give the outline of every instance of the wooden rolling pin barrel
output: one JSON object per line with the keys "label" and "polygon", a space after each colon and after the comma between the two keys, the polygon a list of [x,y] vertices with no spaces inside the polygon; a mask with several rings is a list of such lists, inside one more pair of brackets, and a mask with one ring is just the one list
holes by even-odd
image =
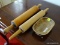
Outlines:
{"label": "wooden rolling pin barrel", "polygon": [[37,20],[45,15],[49,8],[44,9],[46,10],[42,10],[38,12],[38,13],[33,16],[28,20],[21,25],[20,25],[18,30],[11,36],[9,37],[9,41],[10,40],[15,37],[19,34],[28,30]]}
{"label": "wooden rolling pin barrel", "polygon": [[38,8],[42,5],[40,4],[36,5],[38,6],[35,5],[31,8],[19,16],[13,20],[11,21],[11,25],[4,29],[4,33],[8,33],[14,26],[17,27],[20,25],[30,17],[40,9]]}

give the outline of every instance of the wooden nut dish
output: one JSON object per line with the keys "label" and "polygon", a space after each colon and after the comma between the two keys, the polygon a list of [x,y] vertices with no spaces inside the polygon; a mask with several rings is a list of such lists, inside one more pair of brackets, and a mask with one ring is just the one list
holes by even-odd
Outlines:
{"label": "wooden nut dish", "polygon": [[49,33],[53,27],[54,27],[55,23],[51,18],[45,17],[40,18],[35,24],[34,24],[32,28],[33,28],[33,30],[36,34],[40,36],[41,35],[45,35]]}

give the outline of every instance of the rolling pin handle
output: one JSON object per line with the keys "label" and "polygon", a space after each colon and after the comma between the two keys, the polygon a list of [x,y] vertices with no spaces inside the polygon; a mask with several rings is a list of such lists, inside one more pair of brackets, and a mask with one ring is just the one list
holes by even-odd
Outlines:
{"label": "rolling pin handle", "polygon": [[8,26],[8,27],[4,29],[4,34],[6,34],[15,26],[12,25]]}
{"label": "rolling pin handle", "polygon": [[15,37],[19,34],[22,33],[22,30],[18,29],[13,35],[9,37],[9,40],[13,39]]}
{"label": "rolling pin handle", "polygon": [[50,8],[47,8],[43,11],[47,12],[49,9]]}
{"label": "rolling pin handle", "polygon": [[38,4],[37,7],[41,7],[42,4]]}

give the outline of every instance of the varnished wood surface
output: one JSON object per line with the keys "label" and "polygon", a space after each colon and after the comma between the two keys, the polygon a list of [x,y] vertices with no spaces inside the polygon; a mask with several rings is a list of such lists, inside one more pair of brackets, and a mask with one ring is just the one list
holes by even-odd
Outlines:
{"label": "varnished wood surface", "polygon": [[11,21],[22,13],[26,11],[28,9],[34,5],[41,4],[42,4],[42,7],[39,9],[44,9],[48,7],[49,9],[49,11],[48,11],[46,16],[44,17],[49,17],[53,19],[55,21],[55,25],[51,32],[47,35],[45,37],[44,35],[42,39],[41,37],[36,35],[32,30],[32,27],[28,29],[29,30],[25,32],[25,33],[18,36],[19,40],[20,40],[26,45],[48,45],[46,44],[51,43],[50,45],[54,45],[52,44],[53,42],[54,44],[55,45],[60,45],[60,7],[49,3],[42,0],[23,0],[25,1],[22,0],[21,2],[17,1],[19,3],[14,2],[6,6],[1,8],[0,11],[0,17],[2,18],[1,21],[7,25],[8,26],[9,26]]}

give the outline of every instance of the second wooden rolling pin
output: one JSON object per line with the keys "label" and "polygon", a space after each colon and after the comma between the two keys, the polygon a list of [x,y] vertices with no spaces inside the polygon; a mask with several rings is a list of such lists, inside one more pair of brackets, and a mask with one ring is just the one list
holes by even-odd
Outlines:
{"label": "second wooden rolling pin", "polygon": [[49,8],[44,9],[46,10],[42,10],[40,11],[28,20],[26,22],[19,26],[19,30],[17,30],[10,38],[9,36],[9,40],[10,40],[15,37],[19,34],[28,30],[37,20],[45,15]]}
{"label": "second wooden rolling pin", "polygon": [[4,29],[4,33],[8,33],[8,31],[10,31],[14,26],[17,27],[20,25],[30,17],[40,9],[38,8],[42,5],[40,4],[36,5],[38,6],[35,5],[31,8],[16,18],[12,21],[11,20],[11,25]]}

